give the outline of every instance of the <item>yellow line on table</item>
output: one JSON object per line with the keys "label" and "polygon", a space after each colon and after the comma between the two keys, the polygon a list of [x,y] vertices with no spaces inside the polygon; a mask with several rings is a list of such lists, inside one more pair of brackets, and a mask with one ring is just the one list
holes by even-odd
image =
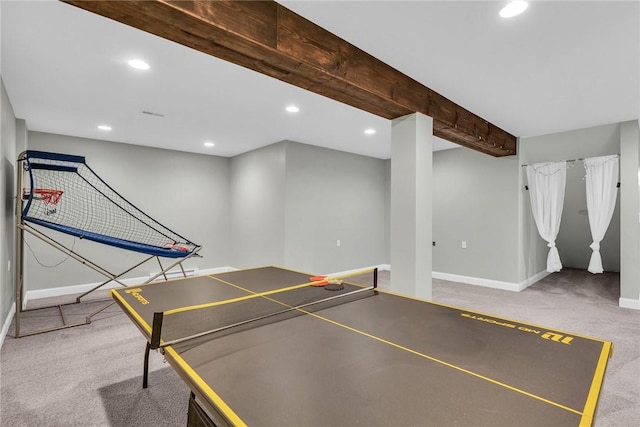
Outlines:
{"label": "yellow line on table", "polygon": [[613,349],[611,342],[605,342],[603,347],[597,364],[592,383],[583,411],[583,415],[579,427],[587,427],[592,425],[597,403],[599,392],[601,388],[604,376],[608,358],[611,357],[611,353]]}
{"label": "yellow line on table", "polygon": [[[285,288],[281,288],[260,293],[253,293],[250,295],[219,301],[188,306],[181,307],[164,311],[164,315],[169,315],[182,312],[205,308],[228,304],[237,302],[266,296],[310,286],[313,282],[304,283]],[[234,286],[233,284],[219,279],[215,279],[226,284]]]}

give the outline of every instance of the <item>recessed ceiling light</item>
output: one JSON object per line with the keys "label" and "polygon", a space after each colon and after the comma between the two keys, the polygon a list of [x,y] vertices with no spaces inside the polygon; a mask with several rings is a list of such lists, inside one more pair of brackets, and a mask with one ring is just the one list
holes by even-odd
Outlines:
{"label": "recessed ceiling light", "polygon": [[372,135],[376,133],[376,130],[371,128],[364,130],[364,133],[368,135]]}
{"label": "recessed ceiling light", "polygon": [[299,112],[299,108],[297,106],[293,105],[290,105],[286,107],[286,111],[291,113],[295,113]]}
{"label": "recessed ceiling light", "polygon": [[105,131],[109,131],[112,130],[112,127],[107,125],[100,125],[99,124],[98,129]]}
{"label": "recessed ceiling light", "polygon": [[526,10],[528,6],[528,2],[521,0],[515,0],[517,1],[512,1],[502,8],[500,12],[500,16],[504,18],[508,18],[513,17],[520,14]]}
{"label": "recessed ceiling light", "polygon": [[134,68],[141,70],[148,70],[150,67],[148,63],[139,59],[133,59],[128,62],[129,65]]}
{"label": "recessed ceiling light", "polygon": [[215,143],[208,141],[209,142],[204,142],[204,146],[207,147],[214,147],[215,145]]}

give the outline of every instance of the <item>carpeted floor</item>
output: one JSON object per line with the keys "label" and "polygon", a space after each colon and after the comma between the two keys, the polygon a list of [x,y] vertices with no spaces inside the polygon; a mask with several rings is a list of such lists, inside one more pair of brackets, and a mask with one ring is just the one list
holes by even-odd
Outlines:
{"label": "carpeted floor", "polygon": [[[139,332],[117,306],[113,306],[96,317],[90,325],[17,339],[7,336],[0,353],[0,426],[83,426],[185,426],[189,390],[158,354],[151,354],[150,387],[144,391],[141,387],[142,362],[145,342]],[[608,340],[614,342],[614,354],[609,364],[598,408],[595,425],[599,427],[634,427],[640,425],[640,311],[618,308],[619,276],[615,274],[592,275],[584,271],[567,269],[560,273],[553,274],[522,292],[516,293],[437,280],[433,281],[433,300],[438,302]],[[30,313],[23,320],[23,330],[56,321],[57,313],[48,311]],[[69,313],[78,311],[81,316],[94,311],[103,303],[68,306]],[[389,272],[380,272],[380,287],[389,286]]]}

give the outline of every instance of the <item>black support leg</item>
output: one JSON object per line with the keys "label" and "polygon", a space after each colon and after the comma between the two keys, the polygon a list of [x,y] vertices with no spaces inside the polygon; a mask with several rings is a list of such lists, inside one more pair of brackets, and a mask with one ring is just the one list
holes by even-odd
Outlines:
{"label": "black support leg", "polygon": [[143,389],[146,389],[148,386],[148,378],[149,362],[149,358],[151,346],[150,342],[146,343],[144,360],[143,381]]}

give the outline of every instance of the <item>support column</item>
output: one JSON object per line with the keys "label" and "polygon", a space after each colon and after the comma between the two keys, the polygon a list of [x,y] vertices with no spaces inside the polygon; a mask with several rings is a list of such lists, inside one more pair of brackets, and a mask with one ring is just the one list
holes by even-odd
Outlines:
{"label": "support column", "polygon": [[640,256],[640,123],[637,119],[620,124],[620,179],[621,183],[620,194],[620,212],[621,221],[620,226],[622,230],[620,244],[620,298],[619,307],[640,309],[640,267],[637,262]]}
{"label": "support column", "polygon": [[432,300],[432,174],[433,118],[417,113],[393,120],[392,124],[390,238],[391,288],[393,292],[428,300]]}

